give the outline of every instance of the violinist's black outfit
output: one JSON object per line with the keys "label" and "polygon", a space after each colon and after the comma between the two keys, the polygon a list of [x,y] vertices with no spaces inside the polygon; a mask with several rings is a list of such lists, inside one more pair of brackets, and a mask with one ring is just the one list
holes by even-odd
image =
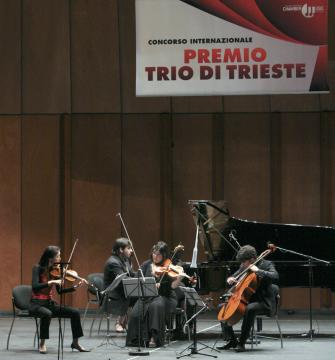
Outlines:
{"label": "violinist's black outfit", "polygon": [[[71,318],[71,326],[73,338],[78,338],[83,336],[80,318],[80,314],[78,310],[71,307],[58,305],[53,299],[53,287],[48,285],[50,278],[49,271],[39,265],[35,265],[32,270],[32,295],[29,310],[30,314],[40,318],[40,339],[49,339],[49,327],[52,316],[53,317]],[[56,285],[57,293],[62,293],[73,292],[75,288],[60,289],[60,287]]]}
{"label": "violinist's black outfit", "polygon": [[[147,299],[143,301],[140,298],[136,303],[131,312],[126,341],[127,346],[138,346],[138,322],[140,316],[141,320],[141,345],[147,345],[152,337],[157,347],[164,345],[165,329],[169,316],[175,311],[177,304],[177,298],[174,289],[171,288],[172,279],[166,275],[165,275],[159,286],[158,291],[159,296]],[[153,276],[152,271],[152,260],[148,260],[142,264],[141,268],[145,277]],[[157,282],[159,282],[159,278],[157,278]]]}
{"label": "violinist's black outfit", "polygon": [[[106,289],[115,279],[119,275],[126,273],[128,274],[128,277],[134,277],[135,273],[133,272],[131,264],[128,258],[116,255],[111,255],[108,259],[105,264],[104,269],[104,288]],[[108,294],[109,300],[106,304],[105,312],[111,312],[115,315],[126,315],[130,302],[129,298],[125,297],[122,281],[118,286]]]}
{"label": "violinist's black outfit", "polygon": [[[277,281],[279,277],[278,273],[273,263],[267,260],[261,260],[256,266],[260,269],[255,273],[260,280],[260,284],[256,291],[251,297],[245,311],[243,318],[239,343],[243,347],[250,334],[256,315],[265,315],[272,316],[276,309],[275,291],[273,281]],[[223,329],[226,340],[230,341],[233,348],[237,344],[237,340],[231,326],[227,324],[223,324]],[[231,276],[236,277],[244,271],[244,267],[242,266]]]}

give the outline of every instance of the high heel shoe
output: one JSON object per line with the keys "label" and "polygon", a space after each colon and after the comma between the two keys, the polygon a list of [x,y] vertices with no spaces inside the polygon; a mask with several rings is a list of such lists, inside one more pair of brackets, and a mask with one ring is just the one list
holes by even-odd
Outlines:
{"label": "high heel shoe", "polygon": [[42,354],[47,354],[47,349],[45,345],[41,346],[39,348],[39,353]]}
{"label": "high heel shoe", "polygon": [[125,328],[121,325],[121,323],[117,321],[115,324],[115,331],[118,333],[123,333],[125,332]]}
{"label": "high heel shoe", "polygon": [[90,352],[90,350],[83,348],[81,345],[72,343],[71,346],[72,352],[74,349],[79,351],[80,352]]}

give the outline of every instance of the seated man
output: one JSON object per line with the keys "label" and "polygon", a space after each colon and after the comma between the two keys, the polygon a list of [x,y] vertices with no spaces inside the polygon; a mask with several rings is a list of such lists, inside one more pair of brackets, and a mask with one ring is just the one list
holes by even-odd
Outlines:
{"label": "seated man", "polygon": [[[114,280],[119,274],[127,273],[130,278],[134,276],[130,259],[133,252],[130,242],[127,238],[118,238],[115,243],[112,250],[112,256],[109,257],[104,266],[104,288],[106,289]],[[124,293],[122,281],[121,280],[118,286],[107,294],[108,298],[106,305],[105,311],[119,316],[118,317],[115,326],[115,330],[118,332],[124,332],[127,325],[127,313],[129,305],[129,299],[126,298]]]}
{"label": "seated man", "polygon": [[255,293],[251,297],[247,306],[246,307],[242,323],[241,334],[238,341],[235,335],[232,326],[226,323],[222,323],[222,329],[224,333],[224,338],[228,341],[224,346],[216,347],[220,350],[227,350],[231,348],[235,348],[235,351],[240,352],[245,351],[245,345],[246,341],[249,336],[256,315],[270,315],[274,313],[276,301],[275,298],[275,294],[273,290],[272,281],[278,280],[279,276],[273,263],[267,260],[260,260],[257,265],[253,264],[257,258],[257,254],[255,248],[249,245],[245,245],[239,249],[236,258],[241,264],[238,270],[230,277],[228,277],[227,282],[230,285],[237,283],[238,276],[248,267],[250,266],[250,272],[254,272],[260,281]]}

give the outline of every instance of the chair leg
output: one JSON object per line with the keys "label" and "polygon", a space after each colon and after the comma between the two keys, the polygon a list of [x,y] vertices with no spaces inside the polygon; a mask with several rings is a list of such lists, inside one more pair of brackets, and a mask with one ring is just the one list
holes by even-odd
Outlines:
{"label": "chair leg", "polygon": [[112,314],[106,314],[107,316],[106,315],[107,325],[107,338],[110,334],[110,327]]}
{"label": "chair leg", "polygon": [[254,340],[255,336],[254,325],[254,323],[253,323],[251,331],[251,349],[253,349]]}
{"label": "chair leg", "polygon": [[167,322],[167,334],[166,332],[167,338],[167,343],[170,344],[172,334],[173,330],[173,328],[174,318],[175,314],[170,314],[168,319]]}
{"label": "chair leg", "polygon": [[34,337],[34,343],[33,345],[35,349],[36,343],[36,338],[37,340],[37,350],[39,347],[39,341],[40,343],[39,334],[39,322],[38,318],[34,317],[35,321],[36,329]]}
{"label": "chair leg", "polygon": [[85,308],[84,314],[82,320],[82,326],[84,329],[84,326],[85,322],[88,309],[90,302],[88,301]]}
{"label": "chair leg", "polygon": [[15,313],[14,314],[13,319],[11,325],[7,339],[7,344],[6,349],[9,350],[9,344],[12,331],[14,323],[16,318]]}
{"label": "chair leg", "polygon": [[98,330],[98,336],[100,334],[101,326],[103,318],[103,311],[102,313],[99,309],[97,313],[97,315],[99,311],[100,312],[100,316]]}
{"label": "chair leg", "polygon": [[97,318],[99,313],[101,313],[100,321],[99,320],[98,335],[100,334],[101,323],[102,321],[102,315],[100,307],[99,309],[98,307],[95,313],[94,318],[92,320],[89,333],[89,337],[91,337],[95,321],[96,321],[96,317]]}
{"label": "chair leg", "polygon": [[281,329],[280,325],[277,314],[275,317],[275,318],[277,325],[280,337],[281,344],[281,348],[283,348],[283,338]]}

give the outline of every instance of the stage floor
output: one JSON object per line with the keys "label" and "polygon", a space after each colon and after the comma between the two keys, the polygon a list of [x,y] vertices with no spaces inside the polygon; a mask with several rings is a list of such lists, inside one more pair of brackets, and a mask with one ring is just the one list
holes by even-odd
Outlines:
{"label": "stage floor", "polygon": [[[201,351],[211,355],[217,355],[219,359],[232,359],[236,360],[243,359],[277,359],[294,360],[298,359],[309,360],[329,360],[334,358],[335,348],[335,316],[329,313],[313,315],[313,328],[315,335],[312,341],[306,335],[310,328],[309,318],[304,314],[297,314],[289,316],[284,314],[279,318],[284,338],[284,349],[280,348],[280,341],[261,339],[261,343],[252,349],[250,344],[246,345],[247,353],[237,353],[232,350],[218,352],[207,348]],[[13,359],[28,360],[41,358],[46,359],[58,359],[58,322],[54,319],[51,324],[50,340],[47,341],[48,353],[44,355],[40,354],[33,347],[33,342],[35,327],[34,321],[30,319],[20,319],[15,322],[10,343],[9,351],[6,350],[7,337],[11,321],[10,317],[2,317],[0,321],[0,359],[5,360]],[[97,334],[96,326],[91,337],[88,336],[91,319],[87,318],[84,328],[86,336],[81,339],[81,344],[87,348],[93,349],[90,353],[84,353],[72,352],[70,348],[71,338],[69,322],[66,322],[63,359],[75,359],[106,360],[110,359],[121,360],[140,358],[135,356],[130,356],[128,352],[135,349],[125,347],[125,335],[113,333],[107,344],[104,344],[106,340],[106,323],[103,321],[101,334]],[[212,347],[216,341],[218,345],[222,344],[220,337],[220,325],[215,319],[215,314],[204,314],[198,321],[198,337],[200,342]],[[153,359],[170,360],[175,357],[192,342],[185,340],[171,341],[172,342],[164,347],[155,349],[148,349],[151,354],[147,357]],[[268,334],[277,334],[278,332],[275,321],[267,318],[263,323],[263,331]],[[191,358],[207,358],[207,356],[193,354]],[[240,329],[240,324],[236,324],[236,330]],[[202,344],[198,344],[198,349],[202,348]]]}

